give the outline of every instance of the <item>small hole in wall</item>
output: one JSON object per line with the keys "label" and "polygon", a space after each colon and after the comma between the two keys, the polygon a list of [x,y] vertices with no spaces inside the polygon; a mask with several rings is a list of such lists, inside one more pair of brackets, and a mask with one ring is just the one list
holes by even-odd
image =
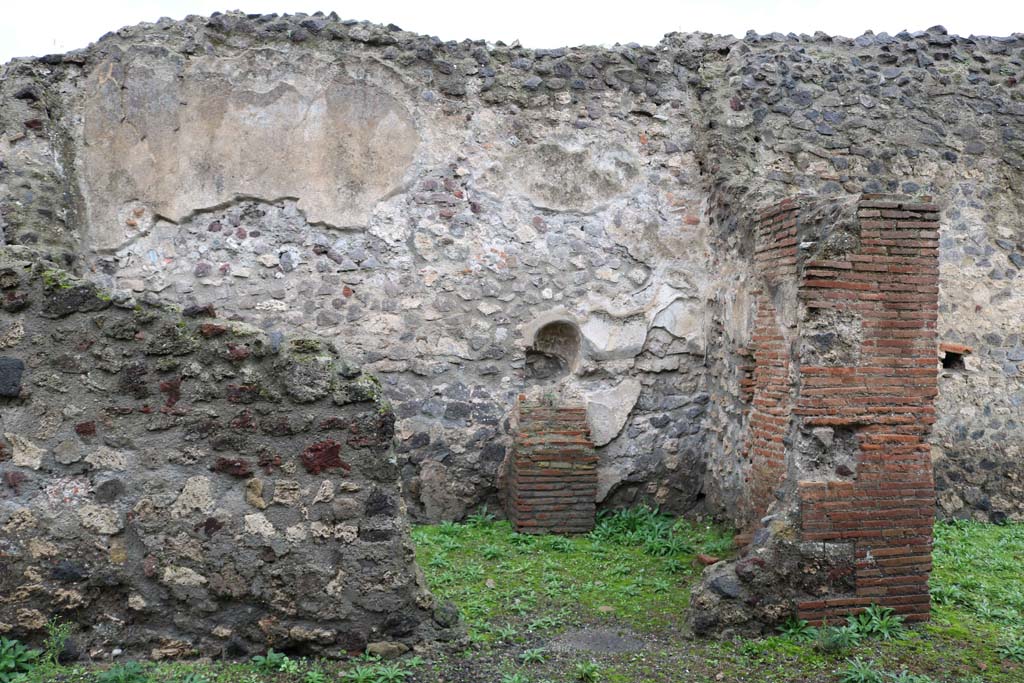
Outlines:
{"label": "small hole in wall", "polygon": [[972,353],[973,348],[960,343],[944,342],[939,345],[939,354],[943,369],[961,371],[966,370],[965,355]]}
{"label": "small hole in wall", "polygon": [[555,321],[545,325],[536,333],[532,346],[526,350],[526,368],[528,378],[536,380],[547,380],[556,379],[568,374],[576,367],[580,349],[580,334],[576,325],[566,321]]}
{"label": "small hole in wall", "polygon": [[966,370],[966,366],[964,360],[964,354],[951,351],[944,351],[941,360],[943,369],[960,370]]}

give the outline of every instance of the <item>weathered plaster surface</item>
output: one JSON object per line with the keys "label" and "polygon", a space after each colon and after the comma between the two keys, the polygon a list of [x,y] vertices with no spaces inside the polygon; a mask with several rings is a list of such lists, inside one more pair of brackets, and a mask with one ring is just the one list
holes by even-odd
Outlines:
{"label": "weathered plaster surface", "polygon": [[84,79],[79,165],[89,225],[88,242],[96,250],[115,249],[145,231],[159,218],[179,223],[195,211],[231,203],[239,197],[295,197],[310,222],[340,227],[363,227],[377,202],[400,186],[421,142],[409,112],[383,88],[355,79],[330,59],[309,55],[281,69],[281,54],[272,49],[246,51],[227,59],[215,57],[188,57],[168,51],[156,54],[142,45],[101,60]]}

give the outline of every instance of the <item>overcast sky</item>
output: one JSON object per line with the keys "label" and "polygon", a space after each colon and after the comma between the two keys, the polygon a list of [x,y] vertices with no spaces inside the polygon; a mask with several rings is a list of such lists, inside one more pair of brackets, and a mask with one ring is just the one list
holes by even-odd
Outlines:
{"label": "overcast sky", "polygon": [[867,29],[895,33],[903,29],[920,30],[940,23],[957,35],[1005,35],[1024,31],[1024,0],[656,0],[503,0],[343,0],[190,0],[50,0],[39,4],[26,0],[0,0],[0,64],[15,56],[41,55],[84,47],[110,30],[166,16],[176,18],[234,8],[250,12],[336,11],[342,18],[365,19],[451,40],[468,38],[510,42],[517,40],[528,47],[547,48],[581,44],[654,43],[670,31],[701,31],[742,36],[746,31],[812,33],[819,29],[833,35],[858,36]]}

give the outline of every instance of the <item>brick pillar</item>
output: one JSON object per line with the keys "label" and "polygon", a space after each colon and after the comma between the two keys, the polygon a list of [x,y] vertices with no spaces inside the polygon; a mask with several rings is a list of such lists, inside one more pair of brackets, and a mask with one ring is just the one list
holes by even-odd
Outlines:
{"label": "brick pillar", "polygon": [[911,620],[926,620],[931,612],[927,582],[930,571],[935,500],[928,434],[936,416],[933,404],[937,391],[938,207],[932,204],[865,194],[857,206],[860,248],[829,260],[807,261],[798,296],[809,311],[858,321],[861,330],[856,363],[801,366],[799,399],[794,412],[807,427],[846,430],[855,441],[856,457],[847,475],[836,481],[799,481],[803,542],[841,543],[853,546],[855,590],[845,595],[799,603],[799,616],[815,621],[844,614],[874,602],[890,606]]}
{"label": "brick pillar", "polygon": [[594,527],[597,481],[597,457],[590,439],[585,407],[579,406],[550,406],[521,399],[518,404],[507,503],[509,519],[519,533],[586,533]]}
{"label": "brick pillar", "polygon": [[892,607],[911,620],[927,619],[930,609],[927,581],[931,566],[934,489],[928,435],[935,418],[933,402],[937,394],[938,209],[935,205],[880,195],[864,195],[855,203],[789,199],[761,213],[756,232],[755,270],[763,289],[756,291],[756,324],[750,347],[754,361],[748,451],[749,530],[779,497],[781,509],[795,509],[802,565],[809,568],[797,603],[799,617],[815,621],[832,620],[876,602]]}

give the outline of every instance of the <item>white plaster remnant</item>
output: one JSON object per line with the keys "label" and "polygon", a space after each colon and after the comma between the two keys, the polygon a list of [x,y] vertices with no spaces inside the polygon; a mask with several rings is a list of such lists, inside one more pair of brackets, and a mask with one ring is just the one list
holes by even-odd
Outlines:
{"label": "white plaster remnant", "polygon": [[177,518],[184,517],[194,512],[205,513],[212,509],[214,503],[212,495],[212,484],[208,478],[201,476],[189,477],[171,509],[171,515]]}
{"label": "white plaster remnant", "polygon": [[92,504],[85,504],[78,508],[77,513],[82,526],[102,535],[114,535],[121,531],[123,524],[117,511],[109,507]]}
{"label": "white plaster remnant", "polygon": [[25,335],[24,327],[21,321],[16,320],[0,329],[0,348],[5,348],[17,346],[21,342]]}
{"label": "white plaster remnant", "polygon": [[703,350],[703,305],[697,299],[675,299],[656,314],[652,323],[652,327],[661,327],[677,338],[684,338],[689,342],[687,352],[698,353]]}
{"label": "white plaster remnant", "polygon": [[302,493],[301,488],[298,481],[289,479],[280,479],[274,482],[274,493],[272,503],[291,507],[297,505],[300,501]]}
{"label": "white plaster remnant", "polygon": [[326,586],[326,593],[330,596],[336,598],[343,597],[346,585],[347,576],[345,572],[339,569],[335,577]]}
{"label": "white plaster remnant", "polygon": [[641,385],[637,379],[627,378],[612,388],[587,394],[587,417],[592,440],[596,447],[606,445],[620,433],[640,395]]}
{"label": "white plaster remnant", "polygon": [[321,484],[313,500],[313,504],[331,502],[335,496],[335,491],[333,482],[326,478]]}
{"label": "white plaster remnant", "polygon": [[164,569],[162,580],[165,584],[189,587],[199,587],[207,584],[207,579],[197,572],[187,567],[175,566],[169,566]]}
{"label": "white plaster remnant", "polygon": [[631,467],[628,463],[619,462],[606,467],[602,467],[598,468],[597,477],[598,480],[597,484],[596,499],[598,503],[604,501],[613,488],[621,482],[629,475]]}
{"label": "white plaster remnant", "polygon": [[580,330],[589,350],[589,355],[599,360],[634,357],[641,352],[647,336],[648,326],[647,321],[638,316],[619,321],[607,315],[594,314],[581,325]]}
{"label": "white plaster remnant", "polygon": [[[366,226],[375,203],[398,187],[421,142],[414,121],[401,103],[381,87],[353,79],[331,59],[313,60],[279,74],[268,91],[263,81],[264,58],[251,53],[233,61],[228,74],[221,59],[202,56],[188,61],[182,72],[168,60],[147,62],[145,68],[130,69],[139,55],[128,51],[124,58],[133,76],[122,81],[101,77],[113,68],[111,61],[97,64],[84,98],[85,130],[79,156],[83,165],[83,192],[92,230],[90,236],[95,248],[114,248],[151,229],[154,214],[180,222],[196,208],[218,206],[239,196],[296,197],[310,222],[343,227]],[[160,100],[159,116],[149,104]]]}
{"label": "white plaster remnant", "polygon": [[123,451],[115,450],[105,446],[102,446],[85,457],[85,460],[95,469],[117,470],[120,471],[127,469],[127,457]]}

